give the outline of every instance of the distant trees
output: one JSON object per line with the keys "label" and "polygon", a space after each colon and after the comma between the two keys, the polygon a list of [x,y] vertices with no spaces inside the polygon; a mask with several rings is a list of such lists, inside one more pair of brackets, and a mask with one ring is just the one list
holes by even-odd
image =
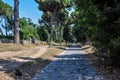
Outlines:
{"label": "distant trees", "polygon": [[45,41],[49,42],[50,36],[50,35],[47,28],[44,26],[40,26],[39,28],[38,26],[37,32],[39,36],[41,41]]}
{"label": "distant trees", "polygon": [[[11,6],[7,4],[0,0],[0,17],[1,27],[3,27],[5,29],[6,33],[6,34],[5,36],[0,28],[1,36],[1,37],[8,38],[14,37],[14,40],[16,44],[19,44],[20,43],[20,39],[29,39],[30,37],[32,38],[39,39],[38,33],[37,32],[37,28],[38,26],[32,22],[33,21],[29,18],[26,18],[22,17],[24,18],[19,18],[19,12],[18,14],[19,6],[18,8],[19,4],[19,0],[14,0],[14,11]],[[20,30],[20,35],[22,36],[19,36],[19,32]]]}
{"label": "distant trees", "polygon": [[71,28],[70,26],[65,26],[63,32],[63,37],[66,43],[66,46],[68,42],[72,42],[72,37],[73,39],[72,35]]}
{"label": "distant trees", "polygon": [[[57,22],[54,23],[53,34],[53,41],[60,43],[64,40],[63,34],[64,35],[65,35],[64,32],[64,28],[69,26],[70,28],[70,19],[69,15],[68,17],[69,13],[67,10],[63,9],[61,9],[60,11],[59,9],[59,13],[58,11],[56,15],[56,20],[55,21]],[[48,12],[44,12],[46,13],[43,13],[42,18],[43,19],[38,21],[41,23],[45,23],[44,24],[47,28],[50,34],[51,30],[50,23],[50,20],[51,18],[49,13]]]}
{"label": "distant trees", "polygon": [[49,21],[51,28],[51,29],[50,32],[51,30],[50,35],[50,46],[52,44],[53,30],[53,26],[55,26],[57,22],[57,15],[60,10],[65,8],[71,6],[71,1],[69,0],[35,0],[39,5],[39,10],[42,10],[45,14],[46,12],[49,13],[50,17],[50,23]]}
{"label": "distant trees", "polygon": [[[28,18],[29,19],[23,18],[19,18],[19,11],[18,13],[19,7],[19,0],[14,0],[14,16],[12,7],[7,4],[6,4],[1,0],[0,1],[0,24],[3,19],[5,20],[5,24],[2,24],[2,27],[6,29],[6,35],[8,35],[8,31],[10,30],[10,31],[14,32],[14,39],[16,44],[19,44],[19,29],[21,34],[20,38],[23,39],[27,39],[30,37],[36,38],[44,41],[48,41],[50,44],[51,46],[52,41],[58,42],[61,43],[61,41],[65,40],[66,43],[69,42],[73,41],[74,36],[77,42],[82,42],[91,41],[97,50],[100,54],[101,55],[107,56],[107,58],[111,58],[113,63],[117,65],[120,65],[120,58],[119,60],[120,54],[119,55],[120,49],[120,1],[118,0],[35,0],[38,4],[38,8],[43,11],[42,19],[40,20],[39,21],[40,25],[39,26],[35,24]],[[71,6],[71,3],[73,3],[73,7],[75,11],[70,14],[69,15],[68,8],[72,7]],[[1,28],[0,30],[1,34],[3,35]]]}
{"label": "distant trees", "polygon": [[38,29],[36,28],[39,26],[37,26],[32,22],[30,18],[28,18],[22,17],[24,18],[20,18],[19,20],[20,32],[20,36],[21,34],[20,38],[26,40],[30,38],[39,39],[40,39],[37,33]]}

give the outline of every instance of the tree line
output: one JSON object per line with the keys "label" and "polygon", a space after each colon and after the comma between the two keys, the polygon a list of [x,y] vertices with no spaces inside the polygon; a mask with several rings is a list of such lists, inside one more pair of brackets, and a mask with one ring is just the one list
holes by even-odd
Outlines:
{"label": "tree line", "polygon": [[[14,0],[14,9],[9,5],[5,3],[1,0],[0,1],[0,5],[1,3],[0,10],[1,10],[0,12],[1,14],[0,15],[1,23],[0,21],[1,27],[3,27],[5,30],[5,36],[2,31],[1,29],[1,39],[2,37],[11,38],[9,39],[14,38],[14,42],[17,44],[21,43],[20,42],[20,40],[25,40],[31,38],[29,37],[36,39],[44,41],[46,41],[50,44],[52,44],[52,41],[60,43],[62,43],[64,40],[67,44],[69,40],[70,41],[71,41],[72,31],[70,27],[71,21],[71,17],[70,19],[69,13],[67,8],[71,7],[71,5],[70,1],[55,1],[53,2],[48,0],[48,2],[43,2],[41,6],[40,5],[42,11],[44,12],[41,19],[38,20],[38,23],[40,24],[34,24],[30,18],[24,18],[26,17],[20,18],[19,15],[19,0]],[[48,7],[47,7],[48,9],[45,8],[46,6],[45,7],[46,3]],[[48,3],[50,4],[47,4]],[[65,26],[67,27],[64,27]]]}
{"label": "tree line", "polygon": [[[53,41],[61,44],[61,43],[65,41],[66,43],[71,42],[85,43],[89,41],[90,42],[92,43],[96,50],[103,59],[104,57],[104,61],[108,61],[112,63],[109,64],[113,64],[119,66],[120,64],[120,58],[119,60],[120,54],[119,55],[120,49],[120,1],[118,0],[35,0],[38,5],[38,9],[43,12],[42,18],[38,20],[39,24],[39,25],[34,24],[29,18],[19,18],[19,23],[20,39],[26,39],[30,37],[36,38],[41,40],[49,42],[50,46],[51,45]],[[7,26],[2,25],[6,30],[6,34],[7,36],[7,31],[9,31],[9,28],[15,35],[14,31],[15,25],[13,26],[14,22],[15,24],[15,19],[12,17],[15,16],[12,12],[16,10],[14,8],[14,10],[8,5],[4,3],[0,0],[0,20],[5,19],[7,24]],[[6,6],[5,5],[7,6],[3,8],[2,6]],[[18,1],[20,0],[16,0],[14,1]],[[14,7],[17,8],[19,7]]]}
{"label": "tree line", "polygon": [[[98,52],[100,57],[101,57],[101,60],[105,60],[102,62],[106,63],[109,62],[108,65],[115,65],[119,66],[120,64],[120,58],[119,60],[120,54],[119,55],[120,49],[120,8],[120,1],[118,0],[34,0],[39,4],[38,9],[43,11],[42,21],[47,27],[48,25],[50,29],[49,29],[51,40],[50,40],[52,43],[52,39],[57,41],[57,37],[56,36],[56,40],[53,36],[54,35],[60,36],[62,37],[58,39],[61,43],[62,40],[65,40],[67,44],[67,42],[78,42],[82,43],[91,42],[92,44],[95,48],[96,52]],[[74,10],[70,15],[69,13],[71,8],[75,9]],[[53,27],[56,26],[56,28]],[[56,29],[57,27],[57,31]]]}
{"label": "tree line", "polygon": [[[48,32],[46,28],[44,28],[44,25],[42,28],[40,24],[37,24],[33,23],[31,19],[29,18],[24,17],[20,18],[19,15],[19,11],[18,13],[19,7],[19,0],[14,0],[14,8],[11,6],[5,3],[1,0],[0,1],[0,38],[2,38],[13,39],[16,44],[19,44],[20,42],[20,40],[28,40],[29,38],[33,38],[38,40],[47,41],[48,41],[49,37],[49,36]],[[6,31],[4,32],[3,33],[3,28]]]}

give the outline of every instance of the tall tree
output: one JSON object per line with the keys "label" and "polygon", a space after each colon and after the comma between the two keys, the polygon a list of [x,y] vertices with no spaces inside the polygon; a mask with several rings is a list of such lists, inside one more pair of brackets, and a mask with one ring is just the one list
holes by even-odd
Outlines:
{"label": "tall tree", "polygon": [[65,26],[67,27],[64,27],[63,37],[66,43],[67,46],[67,43],[71,41],[72,39],[71,33],[70,29],[71,31],[70,26]]}
{"label": "tall tree", "polygon": [[51,30],[50,34],[51,32],[50,37],[50,45],[52,45],[52,42],[53,30],[54,23],[56,23],[56,16],[57,12],[60,12],[58,11],[64,8],[69,7],[71,4],[71,0],[35,0],[39,5],[39,10],[42,10],[44,12],[49,12],[50,14],[51,19],[50,20]]}
{"label": "tall tree", "polygon": [[16,44],[19,44],[20,42],[19,29],[19,0],[14,0],[14,40]]}

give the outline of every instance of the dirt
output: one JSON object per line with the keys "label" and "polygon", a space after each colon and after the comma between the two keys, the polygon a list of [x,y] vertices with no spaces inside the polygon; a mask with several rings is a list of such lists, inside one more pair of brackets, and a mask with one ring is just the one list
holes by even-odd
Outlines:
{"label": "dirt", "polygon": [[34,59],[39,58],[42,54],[46,52],[48,48],[47,46],[41,46],[39,47],[31,48],[27,50],[19,51],[4,52],[0,52],[0,80],[14,80],[14,78],[13,78],[8,74],[11,74],[12,71],[12,74],[14,70],[19,67],[24,63],[29,63],[33,61]]}
{"label": "dirt", "polygon": [[49,48],[46,46],[40,46],[38,47],[30,48],[26,50],[18,51],[12,51],[0,52],[0,80],[16,80],[18,78],[15,74],[15,70],[18,69],[22,72],[23,76],[21,78],[24,80],[28,80],[32,79],[35,75],[35,74],[39,73],[42,69],[52,61],[54,57],[55,56],[61,53],[64,49],[64,48],[59,47],[55,47]]}
{"label": "dirt", "polygon": [[59,49],[55,47],[56,48],[50,48],[42,55],[38,58],[36,59],[34,59],[34,61],[27,63],[26,63],[19,67],[19,68],[23,73],[24,77],[23,75],[23,80],[30,80],[38,73],[47,65],[53,60],[55,56],[60,54],[63,50]]}

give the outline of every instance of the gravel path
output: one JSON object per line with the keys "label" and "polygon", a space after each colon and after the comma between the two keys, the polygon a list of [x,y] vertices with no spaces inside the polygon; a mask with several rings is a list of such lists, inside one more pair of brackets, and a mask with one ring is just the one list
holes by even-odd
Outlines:
{"label": "gravel path", "polygon": [[96,71],[96,69],[90,64],[90,60],[87,57],[88,54],[83,50],[82,49],[77,47],[77,46],[74,45],[70,48],[69,48],[63,52],[60,56],[56,57],[54,61],[52,62],[47,66],[38,74],[31,80],[105,80],[101,75],[100,77],[100,73]]}

